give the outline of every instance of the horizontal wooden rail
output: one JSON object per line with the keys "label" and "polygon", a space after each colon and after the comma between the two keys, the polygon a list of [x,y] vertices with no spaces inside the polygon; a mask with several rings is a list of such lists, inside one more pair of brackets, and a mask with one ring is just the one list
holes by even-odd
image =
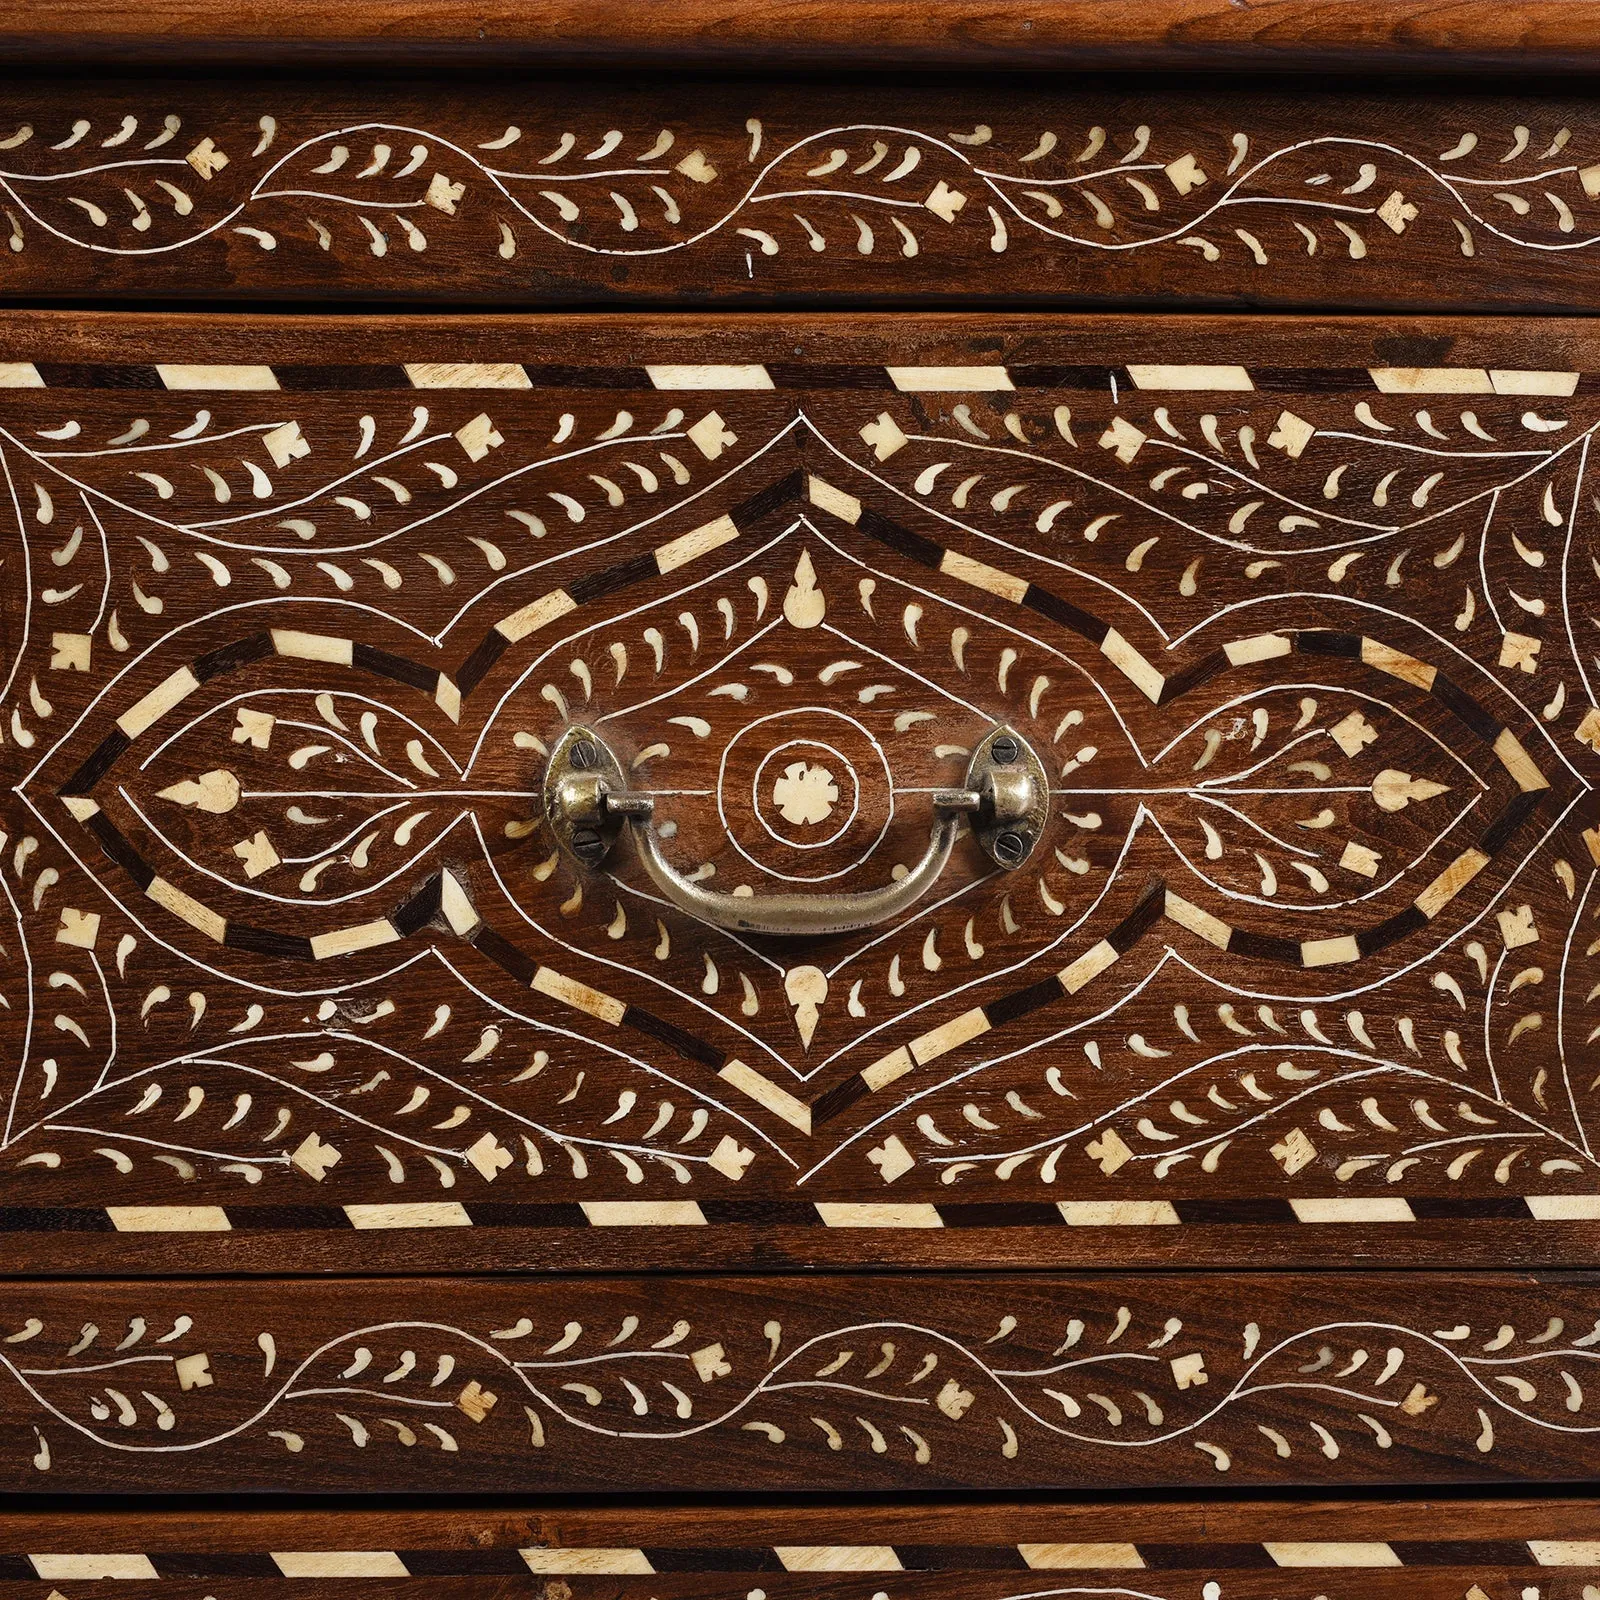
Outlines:
{"label": "horizontal wooden rail", "polygon": [[387,1492],[857,1491],[1078,1489],[1566,1481],[1593,1467],[1600,1281],[1593,1276],[1270,1274],[1033,1275],[489,1280],[9,1283],[0,1288],[0,1483],[10,1492],[352,1491],[381,1485]]}
{"label": "horizontal wooden rail", "polygon": [[1362,1595],[1367,1600],[1459,1600],[1464,1593],[1510,1594],[1526,1588],[1573,1600],[1600,1566],[1600,1514],[1593,1501],[1444,1497],[1327,1501],[886,1505],[869,1501],[835,1507],[755,1502],[736,1506],[584,1506],[555,1510],[527,1502],[330,1510],[17,1511],[0,1517],[0,1585],[15,1600],[102,1575],[122,1580],[116,1592],[151,1599],[246,1591],[258,1600],[345,1600],[526,1595],[542,1579],[547,1591],[640,1600],[668,1593],[682,1600],[764,1591],[796,1599],[890,1591],[906,1599],[1006,1600],[1043,1589],[1145,1594],[1165,1600],[1193,1600],[1212,1581],[1233,1600],[1264,1600],[1298,1590]]}
{"label": "horizontal wooden rail", "polygon": [[6,59],[88,59],[169,63],[178,59],[234,60],[256,66],[272,60],[423,61],[429,63],[679,63],[952,67],[966,72],[1000,68],[1114,67],[1320,69],[1333,66],[1441,71],[1504,68],[1583,71],[1592,68],[1600,21],[1585,0],[1528,0],[1507,6],[1487,0],[1274,0],[1243,6],[1223,0],[1155,0],[1114,6],[1095,0],[719,0],[690,7],[639,0],[558,0],[537,6],[502,0],[463,5],[446,0],[364,1],[334,7],[301,0],[149,0],[135,7],[110,0],[17,0],[0,20]]}

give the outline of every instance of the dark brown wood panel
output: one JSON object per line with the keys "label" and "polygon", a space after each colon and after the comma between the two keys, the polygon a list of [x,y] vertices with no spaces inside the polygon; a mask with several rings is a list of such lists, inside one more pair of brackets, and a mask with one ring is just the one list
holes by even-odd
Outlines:
{"label": "dark brown wood panel", "polygon": [[267,60],[593,61],[670,65],[683,60],[762,64],[938,64],[966,71],[1066,65],[1284,66],[1310,70],[1337,64],[1450,71],[1484,66],[1585,70],[1598,40],[1593,8],[1580,0],[1493,4],[1486,0],[1255,0],[1139,0],[1139,4],[1107,5],[1081,0],[729,0],[687,7],[642,0],[557,0],[534,7],[503,0],[462,7],[447,0],[357,0],[334,8],[301,0],[150,0],[133,7],[97,0],[12,0],[0,24],[9,51],[27,58],[117,60],[229,59],[255,68]]}
{"label": "dark brown wood panel", "polygon": [[490,83],[271,77],[13,77],[6,81],[0,143],[0,290],[14,298],[477,301],[503,306],[642,301],[706,304],[920,302],[1592,310],[1593,261],[1600,246],[1600,121],[1592,97],[1409,90],[1404,101],[1267,84],[1248,95],[1075,84],[1038,89],[970,79],[942,90],[878,82],[783,85],[759,80],[503,79]]}
{"label": "dark brown wood panel", "polygon": [[744,1600],[751,1593],[836,1600],[957,1596],[962,1600],[1018,1600],[1022,1594],[1107,1591],[1179,1600],[1207,1600],[1207,1588],[1249,1600],[1324,1595],[1330,1600],[1457,1600],[1475,1586],[1488,1600],[1512,1600],[1530,1587],[1553,1600],[1578,1600],[1600,1575],[1600,1522],[1592,1501],[1450,1500],[1445,1501],[887,1506],[867,1502],[848,1507],[482,1509],[295,1512],[14,1513],[0,1518],[0,1594],[7,1600],[36,1600],[48,1585],[74,1600],[100,1575],[119,1578],[117,1593],[137,1600],[359,1599],[363,1596],[567,1595],[606,1600]]}
{"label": "dark brown wood panel", "polygon": [[449,1492],[1002,1489],[1574,1481],[1593,1473],[1600,1280],[1593,1275],[1170,1274],[966,1276],[954,1274],[788,1278],[476,1279],[9,1283],[0,1288],[0,1479],[10,1491],[171,1493],[210,1490]]}
{"label": "dark brown wood panel", "polygon": [[[9,1062],[0,1220],[18,1270],[85,1271],[1152,1262],[1595,1262],[1595,751],[1592,439],[1600,359],[1589,325],[956,319],[428,323],[75,319],[13,315],[0,328],[0,439],[10,491],[0,878],[12,924],[0,1035]],[[659,804],[660,845],[682,876],[727,892],[872,890],[929,850],[933,798],[999,724],[1047,755],[1051,811],[1035,855],[1008,872],[963,838],[931,890],[879,926],[806,939],[722,932],[668,901],[626,838],[598,865],[562,852],[542,812],[545,763],[567,728],[588,725]]]}

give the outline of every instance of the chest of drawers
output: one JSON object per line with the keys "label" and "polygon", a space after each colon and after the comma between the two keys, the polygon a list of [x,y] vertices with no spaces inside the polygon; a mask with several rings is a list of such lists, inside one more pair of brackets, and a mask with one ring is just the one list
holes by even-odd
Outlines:
{"label": "chest of drawers", "polygon": [[[627,6],[511,12],[21,14],[0,119],[0,563],[1,942],[0,1588],[43,1600],[108,1576],[195,1598],[359,1590],[606,1596],[1432,1595],[1594,1597],[1600,1393],[1598,673],[1600,356],[1589,279],[1600,242],[1600,137],[1582,8],[1261,7],[771,8],[696,20]],[[1536,82],[1471,75],[1522,61]]]}

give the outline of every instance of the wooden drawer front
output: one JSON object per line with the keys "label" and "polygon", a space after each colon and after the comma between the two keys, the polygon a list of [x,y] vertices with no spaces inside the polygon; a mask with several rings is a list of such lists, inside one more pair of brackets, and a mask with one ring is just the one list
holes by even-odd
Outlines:
{"label": "wooden drawer front", "polygon": [[[3,884],[22,945],[3,973],[7,1103],[0,1213],[18,1267],[60,1272],[827,1264],[1344,1263],[1594,1265],[1594,746],[1590,444],[1596,347],[1586,325],[968,319],[363,324],[9,316],[0,327],[0,443],[10,488]],[[934,887],[884,924],[808,940],[719,932],[670,905],[624,836],[598,866],[558,850],[542,812],[546,754],[577,724],[618,754],[624,784],[656,793],[664,849],[682,875],[723,893],[874,889],[928,849],[934,800],[993,727],[1010,726],[1047,761],[1050,812],[1034,855],[1010,872],[962,838]]]}
{"label": "wooden drawer front", "polygon": [[1205,92],[1075,85],[1039,89],[991,79],[942,89],[870,82],[788,85],[754,79],[633,82],[524,78],[470,84],[256,74],[12,79],[0,138],[0,280],[12,297],[478,300],[501,305],[640,300],[725,304],[765,300],[1045,302],[1588,310],[1592,256],[1600,239],[1600,130],[1591,98],[1408,89],[1404,116],[1391,96],[1319,93],[1302,85]]}
{"label": "wooden drawer front", "polygon": [[596,1491],[1009,1489],[1574,1480],[1593,1464],[1600,1281],[1592,1274],[1536,1281],[1499,1275],[1064,1275],[604,1279],[25,1283],[1,1289],[0,1462],[12,1491],[229,1491],[540,1492]]}
{"label": "wooden drawer front", "polygon": [[706,1509],[371,1511],[11,1515],[0,1520],[0,1585],[16,1600],[108,1575],[134,1600],[199,1600],[207,1593],[248,1593],[262,1600],[358,1600],[369,1592],[408,1596],[568,1594],[587,1600],[743,1596],[756,1588],[778,1597],[961,1596],[963,1600],[1012,1600],[1037,1591],[1153,1594],[1164,1600],[1201,1600],[1208,1585],[1254,1600],[1294,1593],[1456,1600],[1473,1587],[1498,1600],[1532,1586],[1556,1600],[1578,1600],[1593,1575],[1598,1526],[1591,1504],[1562,1500],[1466,1502],[1448,1504],[1337,1503],[1083,1506],[1079,1505]]}

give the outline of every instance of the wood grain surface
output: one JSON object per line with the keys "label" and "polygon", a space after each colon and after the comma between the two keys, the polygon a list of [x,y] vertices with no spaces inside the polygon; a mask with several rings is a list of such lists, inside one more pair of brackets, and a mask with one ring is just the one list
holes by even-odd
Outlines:
{"label": "wood grain surface", "polygon": [[[9,1062],[0,1216],[16,1264],[53,1273],[608,1265],[1284,1261],[1594,1262],[1595,906],[1594,514],[1586,474],[1600,368],[1589,325],[987,319],[430,322],[90,319],[13,314],[0,325],[0,436],[11,499],[7,589],[3,889],[13,924],[0,1035]],[[964,840],[930,893],[883,926],[806,940],[722,933],[665,901],[624,839],[598,868],[557,850],[539,797],[547,751],[578,721],[603,730],[637,787],[657,794],[663,846],[681,873],[726,891],[871,889],[928,847],[932,799],[989,729],[1008,722],[1048,756],[1052,814],[1035,857],[1006,873]]]}
{"label": "wood grain surface", "polygon": [[1436,86],[1395,99],[1264,84],[1248,94],[1128,87],[780,83],[757,79],[412,81],[262,75],[12,78],[0,138],[0,281],[9,297],[115,300],[300,299],[530,305],[643,302],[693,304],[923,302],[1589,310],[1600,231],[1600,117],[1583,96],[1474,94]]}
{"label": "wood grain surface", "polygon": [[228,60],[254,67],[270,60],[422,60],[436,64],[519,61],[772,64],[939,65],[972,71],[1070,65],[1131,67],[1170,66],[1426,68],[1434,72],[1489,67],[1583,71],[1598,41],[1594,10],[1582,0],[1527,0],[1505,5],[1481,0],[1316,0],[1148,0],[1112,6],[1080,0],[750,0],[678,8],[641,0],[558,0],[532,8],[509,0],[480,0],[469,8],[443,0],[360,0],[334,8],[297,0],[151,0],[134,8],[96,0],[12,0],[0,20],[9,55],[25,59]]}
{"label": "wood grain surface", "polygon": [[744,1600],[753,1589],[785,1597],[960,1596],[964,1600],[1003,1600],[1038,1591],[1150,1594],[1164,1600],[1204,1600],[1208,1584],[1231,1596],[1457,1600],[1474,1586],[1493,1600],[1511,1600],[1529,1586],[1554,1600],[1578,1600],[1599,1574],[1600,1521],[1591,1501],[1503,1499],[1005,1505],[1001,1504],[691,1507],[536,1509],[532,1507],[305,1511],[11,1513],[0,1517],[0,1591],[10,1600],[32,1600],[50,1586],[75,1600],[98,1575],[116,1576],[119,1597],[330,1600],[334,1596],[551,1596]]}
{"label": "wood grain surface", "polygon": [[367,1491],[393,1493],[1010,1489],[1575,1481],[1592,1470],[1600,1282],[1594,1275],[1142,1274],[967,1276],[961,1274],[798,1277],[12,1282],[0,1288],[0,1480],[13,1492]]}

